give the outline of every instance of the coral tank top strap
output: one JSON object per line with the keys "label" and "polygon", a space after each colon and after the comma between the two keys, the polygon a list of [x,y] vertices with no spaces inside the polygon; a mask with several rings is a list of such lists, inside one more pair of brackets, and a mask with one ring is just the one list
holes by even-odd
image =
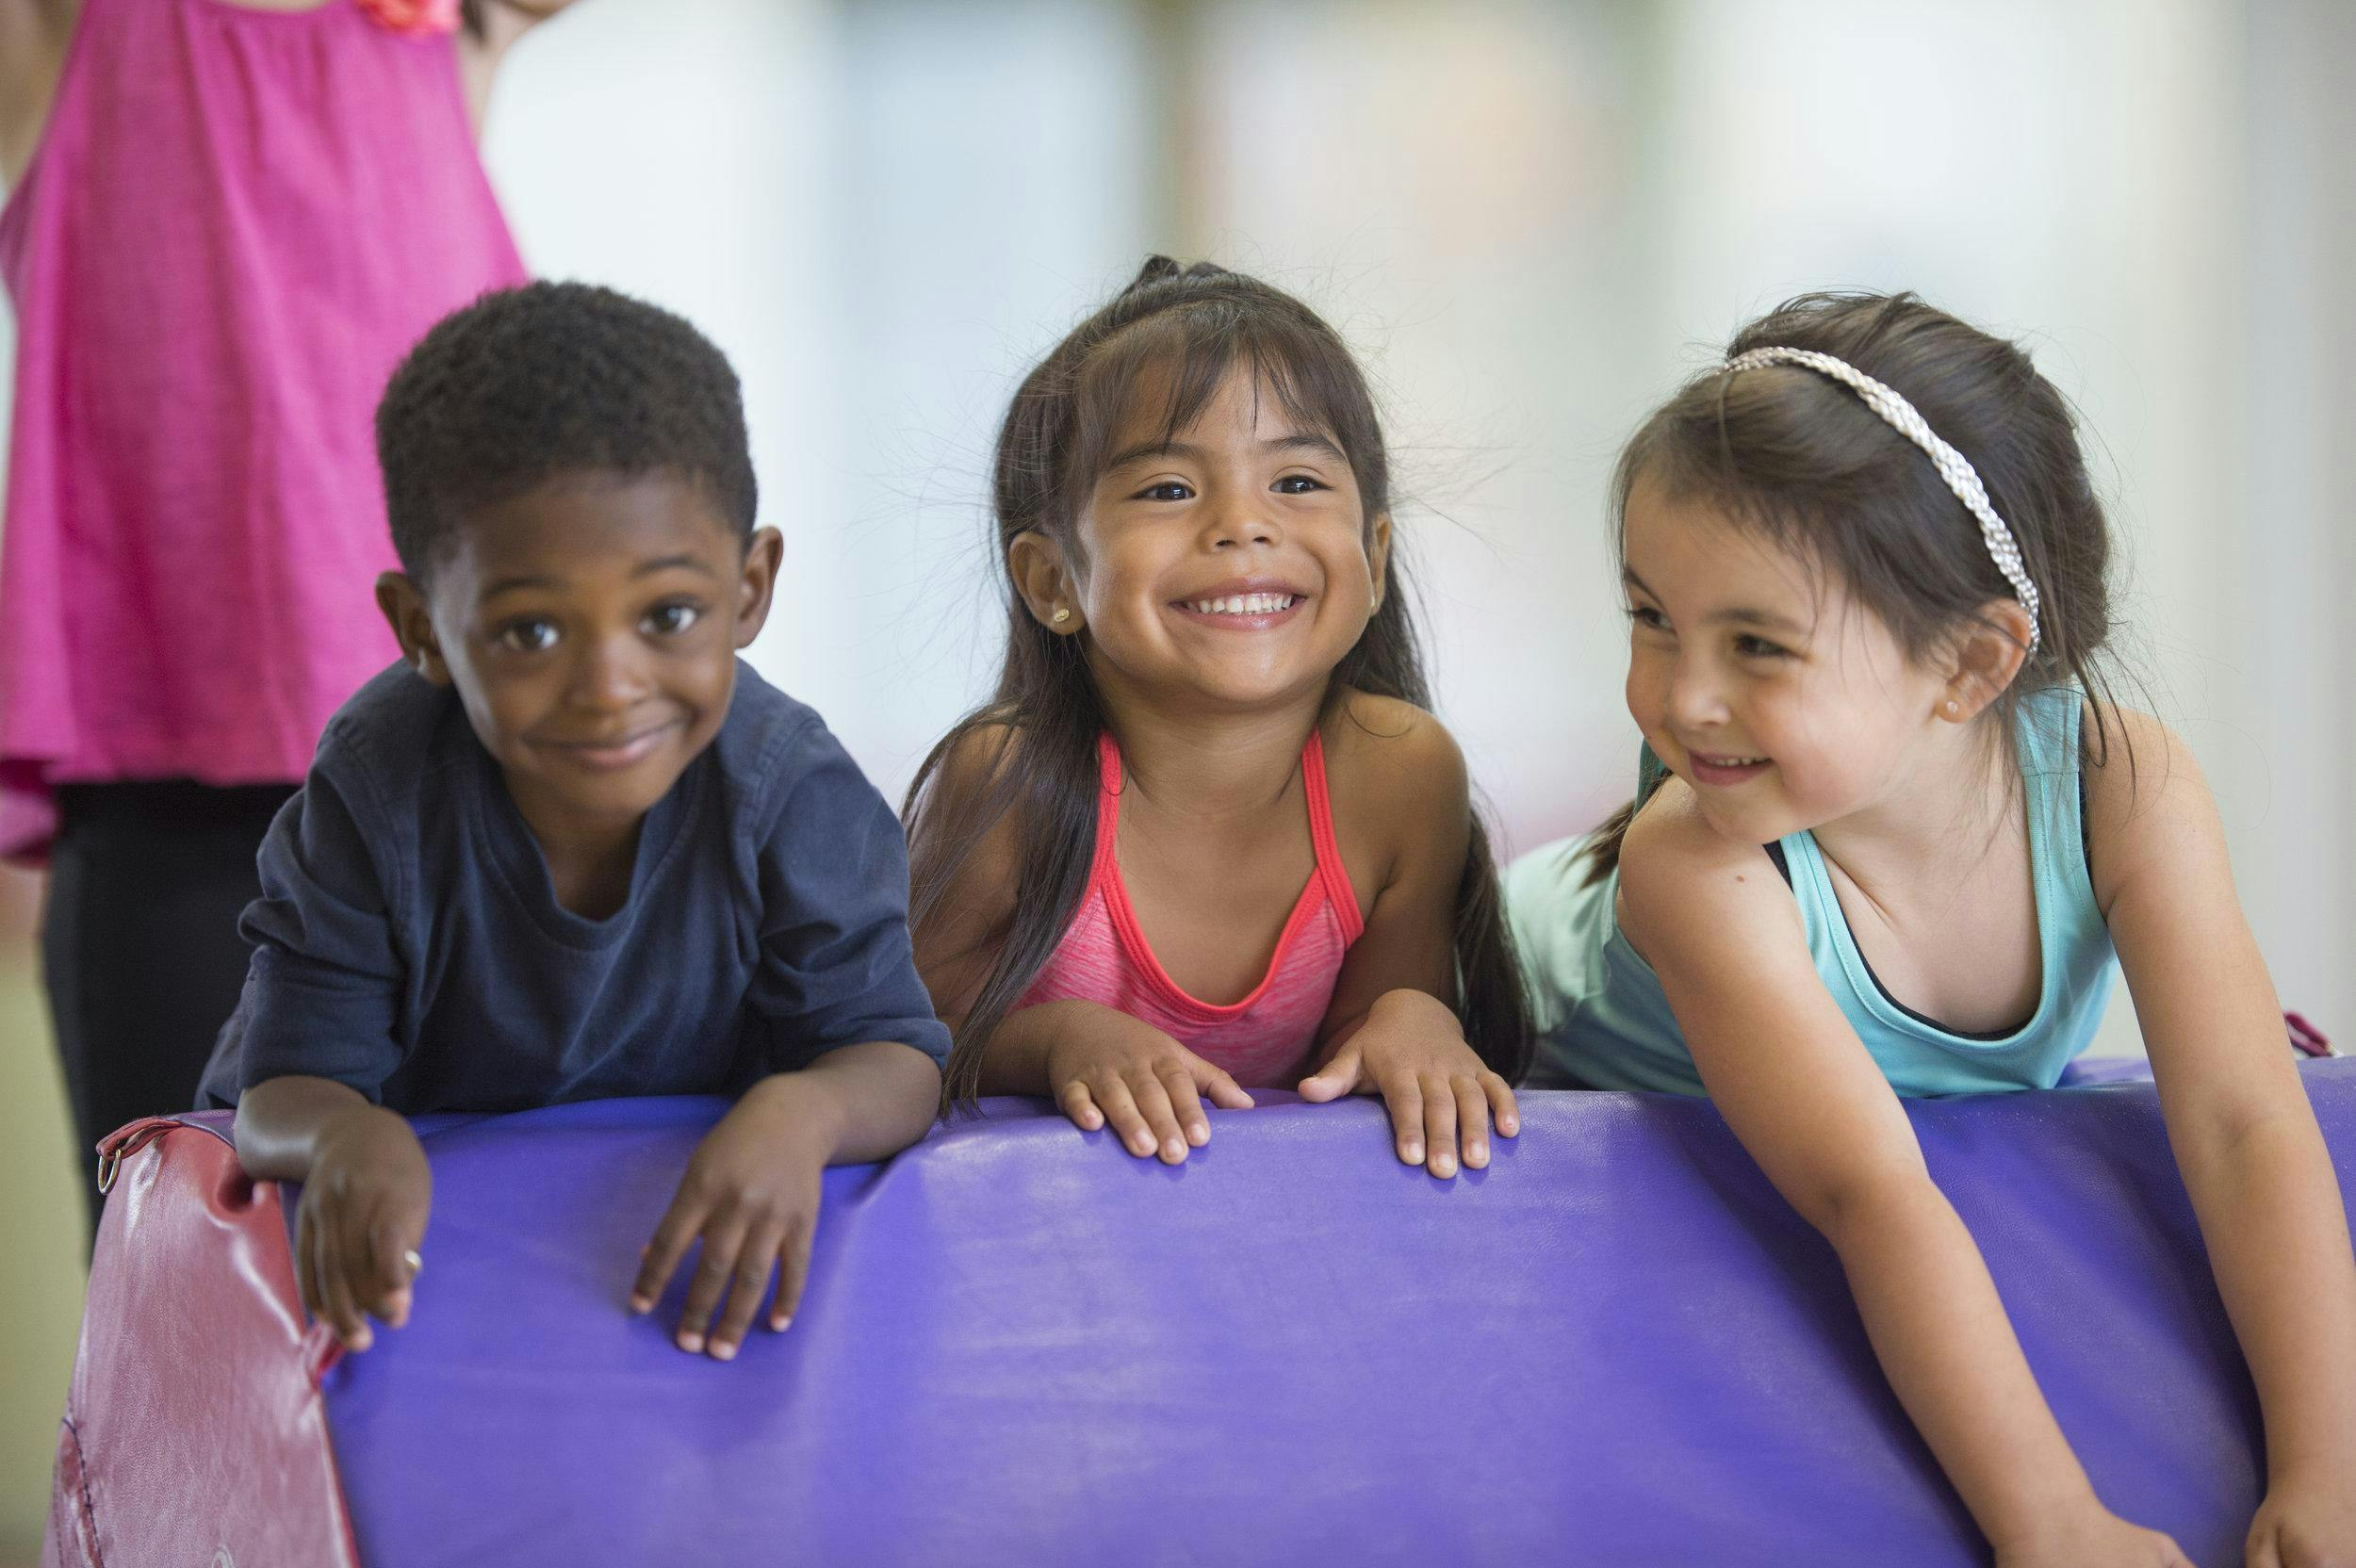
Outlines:
{"label": "coral tank top strap", "polygon": [[1364,930],[1356,896],[1339,850],[1333,822],[1321,734],[1314,729],[1301,760],[1317,870],[1339,920],[1346,942],[1354,942]]}

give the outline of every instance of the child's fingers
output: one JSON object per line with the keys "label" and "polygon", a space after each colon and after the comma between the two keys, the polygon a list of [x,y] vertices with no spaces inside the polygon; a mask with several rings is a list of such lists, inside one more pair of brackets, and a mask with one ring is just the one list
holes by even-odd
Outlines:
{"label": "child's fingers", "polygon": [[703,1226],[709,1211],[708,1203],[682,1184],[642,1254],[641,1266],[631,1289],[630,1304],[632,1311],[641,1314],[650,1311],[664,1291],[686,1250]]}
{"label": "child's fingers", "polygon": [[1161,1068],[1157,1075],[1171,1107],[1174,1119],[1183,1137],[1188,1145],[1199,1147],[1207,1142],[1210,1132],[1208,1122],[1196,1091],[1192,1075],[1184,1064],[1173,1062]]}
{"label": "child's fingers", "polygon": [[1217,1068],[1198,1057],[1193,1057],[1189,1064],[1194,1085],[1217,1106],[1231,1109],[1251,1109],[1254,1103],[1251,1095],[1226,1070]]}
{"label": "child's fingers", "polygon": [[1096,1102],[1101,1107],[1110,1126],[1130,1152],[1140,1157],[1153,1154],[1156,1141],[1138,1108],[1127,1084],[1118,1077],[1108,1077],[1090,1086]]}
{"label": "child's fingers", "polygon": [[1459,1171],[1458,1121],[1456,1098],[1448,1081],[1435,1074],[1427,1076],[1419,1086],[1422,1095],[1427,1145],[1427,1169],[1435,1177],[1451,1178]]}
{"label": "child's fingers", "polygon": [[710,1322],[733,1274],[743,1248],[746,1227],[742,1219],[724,1210],[704,1227],[701,1256],[694,1274],[675,1340],[679,1348],[693,1353],[704,1350]]}
{"label": "child's fingers", "polygon": [[1362,1074],[1362,1059],[1355,1045],[1345,1047],[1325,1068],[1301,1082],[1298,1091],[1305,1101],[1321,1102],[1350,1093],[1359,1087]]}
{"label": "child's fingers", "polygon": [[1383,1098],[1393,1124],[1398,1157],[1405,1164],[1421,1165],[1425,1156],[1424,1115],[1420,1092],[1412,1076],[1403,1075],[1383,1088]]}
{"label": "child's fingers", "polygon": [[373,1276],[368,1303],[373,1314],[392,1327],[404,1326],[411,1301],[409,1256],[413,1253],[405,1229],[390,1216],[380,1216],[368,1231],[368,1248]]}
{"label": "child's fingers", "polygon": [[1496,1070],[1484,1069],[1479,1076],[1479,1081],[1487,1098],[1496,1131],[1499,1135],[1513,1137],[1518,1135],[1518,1103],[1513,1089]]}
{"label": "child's fingers", "polygon": [[1177,1114],[1171,1104],[1170,1095],[1162,1081],[1150,1070],[1139,1070],[1131,1084],[1132,1094],[1150,1132],[1152,1144],[1146,1152],[1154,1153],[1166,1164],[1183,1163],[1189,1146],[1180,1129]]}
{"label": "child's fingers", "polygon": [[322,1298],[322,1315],[347,1348],[356,1351],[368,1349],[373,1339],[363,1315],[353,1302],[338,1224],[331,1222],[320,1225],[320,1248],[317,1262],[318,1274]]}
{"label": "child's fingers", "polygon": [[726,1307],[710,1337],[709,1353],[718,1360],[732,1360],[762,1301],[766,1298],[779,1250],[786,1236],[783,1219],[771,1219],[752,1228],[747,1233],[730,1275]]}
{"label": "child's fingers", "polygon": [[294,1260],[300,1298],[303,1307],[315,1319],[325,1320],[324,1297],[319,1285],[315,1260],[319,1225],[316,1216],[306,1210],[299,1211]]}
{"label": "child's fingers", "polygon": [[1083,1131],[1093,1132],[1106,1124],[1104,1115],[1098,1107],[1086,1082],[1075,1079],[1064,1086],[1058,1096],[1059,1105],[1066,1116]]}
{"label": "child's fingers", "polygon": [[1448,1081],[1455,1102],[1459,1145],[1464,1165],[1470,1168],[1484,1168],[1489,1161],[1489,1103],[1479,1082],[1469,1074],[1458,1074]]}
{"label": "child's fingers", "polygon": [[798,1310],[806,1283],[814,1234],[815,1215],[800,1216],[790,1224],[782,1246],[777,1290],[771,1311],[770,1326],[780,1332],[788,1327]]}

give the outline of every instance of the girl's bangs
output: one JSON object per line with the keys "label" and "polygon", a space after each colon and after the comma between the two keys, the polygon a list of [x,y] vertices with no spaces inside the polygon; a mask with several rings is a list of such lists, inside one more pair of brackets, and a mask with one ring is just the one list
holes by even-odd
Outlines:
{"label": "girl's bangs", "polygon": [[[1331,438],[1347,455],[1371,514],[1384,504],[1364,456],[1369,440],[1379,440],[1370,398],[1340,342],[1276,319],[1207,307],[1168,311],[1137,322],[1107,341],[1079,370],[1076,380],[1072,505],[1103,475],[1122,430],[1150,416],[1156,441],[1177,442],[1240,369],[1250,372],[1256,396],[1268,395],[1296,429]],[[1141,398],[1159,396],[1160,408],[1140,407]]]}

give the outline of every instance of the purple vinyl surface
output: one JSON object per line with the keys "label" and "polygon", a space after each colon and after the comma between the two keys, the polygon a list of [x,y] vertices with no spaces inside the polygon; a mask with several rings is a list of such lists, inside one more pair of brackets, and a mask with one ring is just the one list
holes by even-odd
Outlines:
{"label": "purple vinyl surface", "polygon": [[[1375,1102],[1213,1113],[1215,1138],[1179,1169],[1140,1162],[1024,1101],[951,1124],[887,1166],[831,1171],[808,1298],[785,1335],[757,1329],[733,1364],[684,1354],[669,1344],[685,1277],[651,1319],[622,1308],[636,1259],[716,1101],[610,1102],[429,1126],[436,1203],[413,1323],[328,1375],[328,1415],[363,1561],[373,1568],[484,1563],[1447,1563],[1973,1564],[1987,1550],[1875,1367],[1832,1252],[1775,1195],[1707,1102],[1649,1096],[1532,1092],[1492,1169],[1443,1183],[1396,1163]],[[2233,1564],[2259,1492],[2258,1415],[2146,1083],[1910,1104],[1931,1169],[1980,1242],[2049,1400],[2108,1504],[2171,1534],[2202,1564]],[[2356,1184],[2356,1063],[2335,1059],[2301,1070],[2347,1187]]]}

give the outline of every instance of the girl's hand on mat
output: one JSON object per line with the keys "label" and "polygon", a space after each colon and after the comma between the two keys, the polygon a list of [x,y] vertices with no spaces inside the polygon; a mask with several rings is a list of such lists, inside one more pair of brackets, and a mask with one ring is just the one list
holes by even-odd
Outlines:
{"label": "girl's hand on mat", "polygon": [[1207,1143],[1211,1131],[1202,1102],[1204,1097],[1221,1108],[1249,1109],[1254,1102],[1231,1075],[1147,1023],[1108,1010],[1104,1021],[1092,1020],[1084,1038],[1058,1042],[1047,1054],[1050,1088],[1060,1108],[1081,1130],[1092,1132],[1108,1125],[1124,1147],[1136,1156],[1157,1155],[1166,1165],[1183,1164],[1190,1149]]}
{"label": "girl's hand on mat", "polygon": [[644,1251],[629,1306],[641,1315],[654,1308],[691,1244],[700,1243],[700,1253],[675,1337],[679,1349],[733,1360],[779,1268],[783,1271],[766,1321],[773,1331],[787,1329],[802,1297],[820,1203],[822,1176],[836,1132],[826,1124],[826,1102],[800,1073],[779,1073],[757,1083],[702,1141],[689,1163],[668,1210]]}
{"label": "girl's hand on mat", "polygon": [[2033,1541],[1996,1547],[1996,1568],[2196,1568],[2169,1536],[2133,1525],[2096,1505],[2082,1513],[2040,1519]]}
{"label": "girl's hand on mat", "polygon": [[423,1150],[404,1119],[379,1106],[361,1104],[336,1114],[319,1129],[309,1176],[303,1183],[297,1220],[294,1266],[304,1306],[331,1329],[347,1350],[363,1351],[373,1343],[368,1315],[397,1329],[407,1321],[431,1201],[432,1179]]}
{"label": "girl's hand on mat", "polygon": [[2287,1478],[2270,1486],[2246,1541],[2246,1568],[2346,1568],[2356,1563],[2356,1478],[2323,1478],[2311,1482]]}
{"label": "girl's hand on mat", "polygon": [[1404,989],[1384,993],[1343,1041],[1329,1062],[1299,1085],[1303,1100],[1321,1103],[1349,1094],[1381,1094],[1390,1113],[1398,1155],[1404,1164],[1424,1166],[1432,1176],[1451,1179],[1462,1166],[1480,1169],[1489,1165],[1491,1131],[1510,1138],[1518,1133],[1518,1110],[1513,1091],[1502,1076],[1488,1068],[1467,1043],[1453,1011],[1426,992]]}

